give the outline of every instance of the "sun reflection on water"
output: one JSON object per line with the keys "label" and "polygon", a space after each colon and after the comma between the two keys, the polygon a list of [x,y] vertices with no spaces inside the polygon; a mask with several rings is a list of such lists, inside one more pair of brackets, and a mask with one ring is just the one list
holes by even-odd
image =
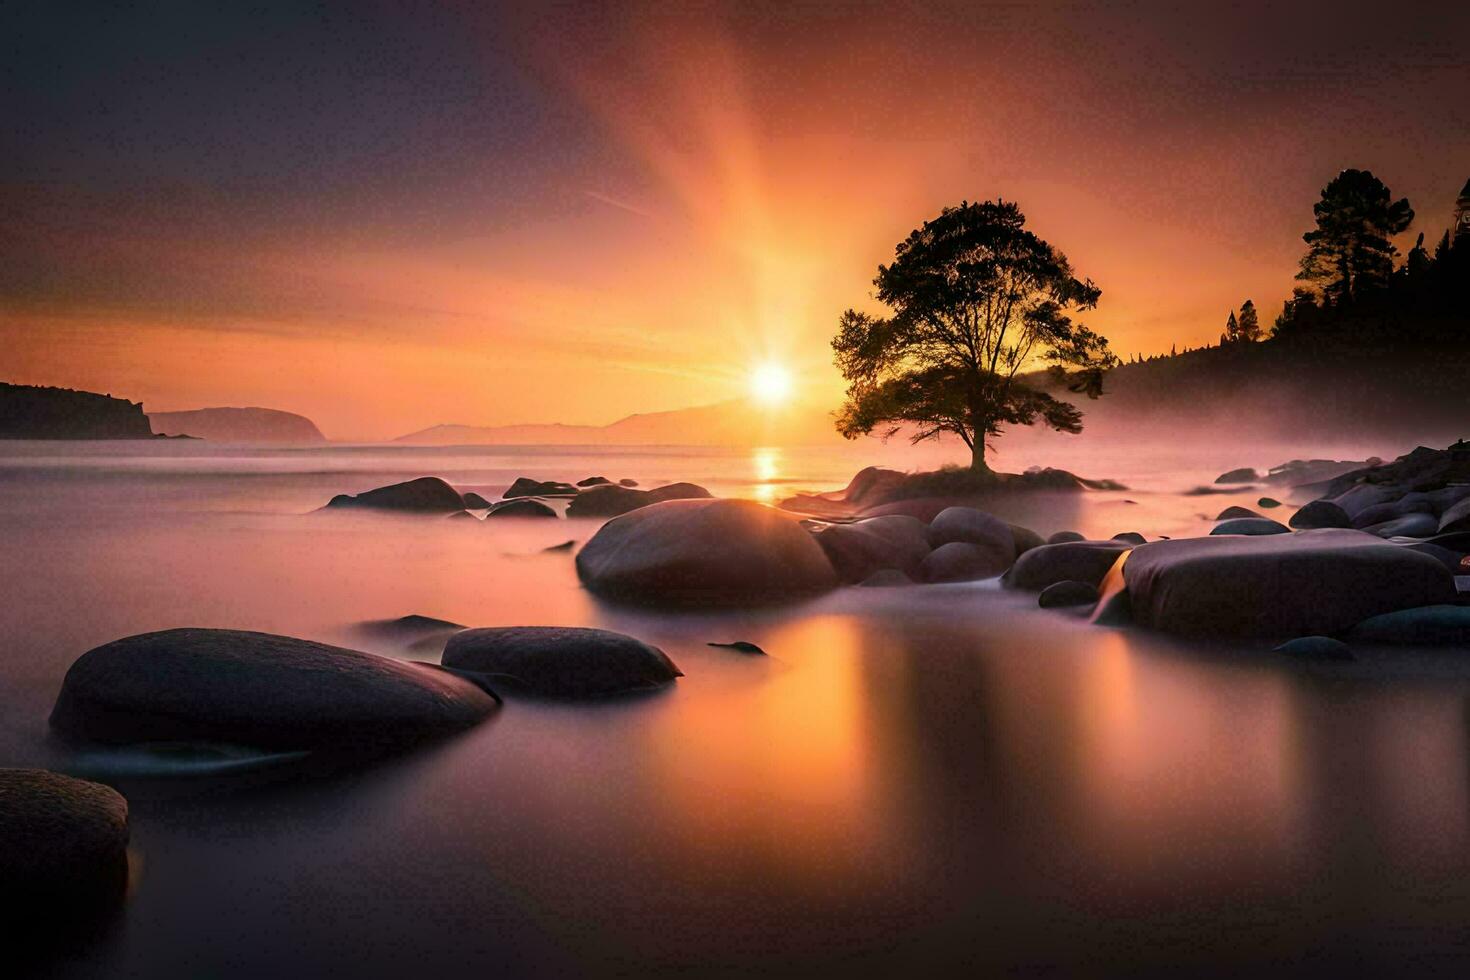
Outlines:
{"label": "sun reflection on water", "polygon": [[778,497],[779,481],[782,474],[782,449],[775,447],[763,447],[752,450],[751,460],[754,482],[752,495],[759,503],[774,504]]}

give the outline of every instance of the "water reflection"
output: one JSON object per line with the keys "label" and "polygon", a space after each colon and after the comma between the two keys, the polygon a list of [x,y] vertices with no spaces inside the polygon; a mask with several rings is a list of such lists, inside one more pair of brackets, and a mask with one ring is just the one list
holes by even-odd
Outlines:
{"label": "water reflection", "polygon": [[782,450],[774,447],[754,449],[750,458],[755,481],[753,488],[753,499],[766,504],[773,504],[783,496],[780,486],[777,482],[782,477]]}

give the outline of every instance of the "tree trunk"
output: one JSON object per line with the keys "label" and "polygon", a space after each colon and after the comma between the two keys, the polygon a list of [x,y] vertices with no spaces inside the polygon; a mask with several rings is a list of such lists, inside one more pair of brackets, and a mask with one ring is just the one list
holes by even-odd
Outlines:
{"label": "tree trunk", "polygon": [[990,469],[985,459],[986,448],[984,439],[976,437],[972,445],[972,460],[970,468],[972,472],[985,473],[991,473]]}

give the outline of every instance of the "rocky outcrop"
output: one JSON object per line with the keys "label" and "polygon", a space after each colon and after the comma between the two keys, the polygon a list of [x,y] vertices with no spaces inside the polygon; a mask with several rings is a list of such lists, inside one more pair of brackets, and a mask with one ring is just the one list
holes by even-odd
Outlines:
{"label": "rocky outcrop", "polygon": [[370,490],[354,495],[341,494],[333,498],[325,507],[335,509],[359,509],[382,510],[418,513],[453,513],[463,510],[464,503],[459,493],[443,480],[433,477],[422,477],[417,479]]}
{"label": "rocky outcrop", "polygon": [[472,629],[455,634],[445,647],[442,664],[457,670],[483,673],[497,682],[503,680],[530,693],[551,697],[597,697],[659,688],[683,674],[660,649],[623,634],[599,629],[559,627],[509,627]]}
{"label": "rocky outcrop", "polygon": [[827,591],[837,585],[837,573],[816,540],[791,516],[748,500],[664,500],[607,521],[577,554],[576,565],[580,579],[590,591],[613,599],[650,604],[745,604],[794,600]]}
{"label": "rocky outcrop", "polygon": [[0,383],[0,439],[79,440],[150,439],[154,434],[141,404],[87,391]]}
{"label": "rocky outcrop", "polygon": [[480,686],[431,665],[409,663],[296,638],[235,630],[184,628],[132,636],[97,647],[80,657],[68,670],[51,716],[51,726],[66,737],[108,743],[179,741],[215,742],[270,749],[324,749],[347,752],[371,752],[457,732],[476,724],[494,709],[497,699]]}

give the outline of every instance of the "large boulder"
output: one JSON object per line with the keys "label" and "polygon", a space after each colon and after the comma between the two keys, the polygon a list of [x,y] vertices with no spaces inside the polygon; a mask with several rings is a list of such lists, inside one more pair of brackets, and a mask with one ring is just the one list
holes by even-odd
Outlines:
{"label": "large boulder", "polygon": [[919,570],[919,576],[922,581],[933,583],[971,581],[999,576],[1011,566],[1012,559],[993,546],[958,541],[938,546],[924,559]]}
{"label": "large boulder", "polygon": [[564,482],[556,481],[539,481],[524,477],[518,477],[502,495],[504,499],[520,497],[555,496],[570,496],[578,493],[578,487]]}
{"label": "large boulder", "polygon": [[712,495],[705,488],[689,483],[675,483],[648,490],[640,490],[621,485],[606,484],[587,488],[569,503],[567,517],[615,517],[662,501],[688,499],[709,499]]}
{"label": "large boulder", "polygon": [[1292,516],[1289,521],[1291,527],[1301,529],[1319,529],[1348,528],[1352,527],[1351,517],[1335,502],[1324,500],[1315,500],[1305,505]]}
{"label": "large boulder", "polygon": [[1338,633],[1370,615],[1454,600],[1456,592],[1452,575],[1437,560],[1355,530],[1327,529],[1286,535],[1244,536],[1233,535],[1161,541],[1134,548],[1122,570],[1134,618],[1137,623],[1181,635],[1210,636],[1293,636]]}
{"label": "large boulder", "polygon": [[1016,555],[1018,556],[1034,548],[1039,547],[1047,543],[1046,539],[1042,538],[1040,534],[1032,529],[1014,524],[1009,524],[1013,540]]}
{"label": "large boulder", "polygon": [[1062,608],[1080,606],[1093,606],[1099,601],[1100,595],[1097,586],[1075,581],[1064,581],[1053,584],[1042,590],[1038,597],[1038,605],[1042,608]]}
{"label": "large boulder", "polygon": [[457,732],[475,724],[496,708],[496,697],[479,685],[432,665],[410,663],[296,638],[237,630],[185,628],[131,636],[98,647],[81,656],[68,670],[51,716],[51,726],[68,737],[110,743],[201,741],[274,749],[321,749],[368,752]]}
{"label": "large boulder", "polygon": [[1288,527],[1276,521],[1262,517],[1247,518],[1243,517],[1221,521],[1210,531],[1210,535],[1262,535],[1291,533]]}
{"label": "large boulder", "polygon": [[624,634],[599,629],[562,627],[507,627],[471,629],[455,634],[446,645],[442,659],[444,666],[507,680],[530,693],[551,697],[594,697],[662,687],[683,674],[661,650]]}
{"label": "large boulder", "polygon": [[837,585],[837,574],[821,547],[794,517],[755,502],[728,499],[663,501],[608,520],[576,555],[579,578],[593,593],[634,602],[655,604],[712,603],[757,603],[797,599],[829,590]]}
{"label": "large boulder", "polygon": [[1100,541],[1065,541],[1033,549],[1020,556],[1002,578],[1002,583],[1008,587],[1038,592],[1058,582],[1075,581],[1097,586],[1120,555],[1128,551],[1133,545],[1116,540]]}
{"label": "large boulder", "polygon": [[820,524],[811,532],[844,583],[859,583],[881,569],[897,569],[913,577],[930,552],[925,525],[913,517],[892,515],[842,524]]}
{"label": "large boulder", "polygon": [[1014,533],[1008,524],[985,512],[972,507],[952,506],[941,511],[929,522],[927,534],[930,546],[935,548],[954,542],[976,544],[1013,558],[1016,550]]}
{"label": "large boulder", "polygon": [[[18,930],[39,928],[53,934],[73,926],[79,928],[116,907],[124,897],[128,878],[128,805],[121,795],[105,786],[43,770],[0,768],[0,912],[4,917],[11,943],[37,939]],[[16,951],[9,944],[7,959]]]}
{"label": "large boulder", "polygon": [[1405,609],[1369,617],[1356,624],[1347,635],[1354,641],[1386,644],[1431,646],[1446,645],[1461,646],[1470,645],[1470,606],[1442,604]]}
{"label": "large boulder", "polygon": [[1470,531],[1470,497],[1465,497],[1444,511],[1438,524],[1438,532],[1442,534],[1466,531]]}
{"label": "large boulder", "polygon": [[339,494],[328,502],[327,508],[353,508],[425,513],[451,513],[463,510],[464,502],[460,494],[445,481],[434,477],[423,477],[363,492],[356,495]]}

